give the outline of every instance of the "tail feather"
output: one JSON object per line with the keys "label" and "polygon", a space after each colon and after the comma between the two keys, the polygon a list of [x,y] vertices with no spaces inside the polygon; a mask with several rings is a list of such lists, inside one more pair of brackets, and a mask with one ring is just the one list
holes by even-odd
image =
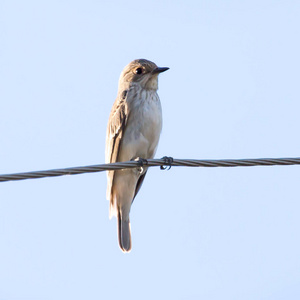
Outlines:
{"label": "tail feather", "polygon": [[128,220],[124,220],[124,219],[119,211],[118,214],[118,218],[117,216],[118,222],[118,233],[119,245],[122,251],[125,252],[130,252],[131,248],[131,236],[130,221],[128,217]]}

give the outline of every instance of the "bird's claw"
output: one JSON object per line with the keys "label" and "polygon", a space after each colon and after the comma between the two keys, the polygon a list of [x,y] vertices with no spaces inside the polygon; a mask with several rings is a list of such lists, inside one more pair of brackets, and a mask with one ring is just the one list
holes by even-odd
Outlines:
{"label": "bird's claw", "polygon": [[173,158],[171,157],[165,156],[161,158],[163,159],[165,164],[160,166],[160,169],[163,170],[170,170],[171,167],[173,162]]}
{"label": "bird's claw", "polygon": [[142,158],[138,157],[139,158],[131,159],[139,163],[139,172],[142,173],[143,173],[144,167],[143,169],[144,165],[147,165],[148,163],[147,159]]}

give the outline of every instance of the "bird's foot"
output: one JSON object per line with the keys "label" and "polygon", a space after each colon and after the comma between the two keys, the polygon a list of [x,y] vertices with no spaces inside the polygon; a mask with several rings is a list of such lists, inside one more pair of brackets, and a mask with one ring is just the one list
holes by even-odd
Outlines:
{"label": "bird's foot", "polygon": [[171,157],[165,156],[161,158],[163,159],[165,164],[160,166],[160,169],[163,170],[170,170],[171,167],[173,162],[173,158]]}
{"label": "bird's foot", "polygon": [[143,167],[145,167],[143,166],[148,164],[148,163],[147,159],[142,158],[138,157],[134,159],[131,160],[138,162],[139,163],[139,167],[138,169],[140,173],[143,173],[144,169]]}

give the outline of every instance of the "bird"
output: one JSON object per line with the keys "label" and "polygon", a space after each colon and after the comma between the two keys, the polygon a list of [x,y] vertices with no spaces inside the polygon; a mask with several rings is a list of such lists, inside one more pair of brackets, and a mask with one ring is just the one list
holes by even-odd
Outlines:
{"label": "bird", "polygon": [[[163,72],[167,71],[169,67],[159,67],[154,63],[145,59],[136,59],[129,63],[122,71],[119,80],[117,97],[111,110],[107,127],[106,139],[105,158],[105,163],[111,163],[135,160],[143,160],[153,158],[156,152],[162,128],[162,110],[160,100],[157,93],[158,87],[158,75]],[[109,217],[115,216],[117,219],[118,239],[120,248],[124,252],[130,252],[132,247],[130,218],[129,216],[132,203],[140,189],[147,173],[147,167],[143,167],[131,169],[125,169],[107,172],[107,198],[110,202],[109,209]]]}

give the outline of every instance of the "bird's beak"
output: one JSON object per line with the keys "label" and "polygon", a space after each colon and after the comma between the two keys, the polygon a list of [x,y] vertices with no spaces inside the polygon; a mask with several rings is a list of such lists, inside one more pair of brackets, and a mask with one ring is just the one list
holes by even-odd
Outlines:
{"label": "bird's beak", "polygon": [[170,68],[166,67],[158,67],[154,69],[151,73],[154,74],[158,74],[166,71]]}

